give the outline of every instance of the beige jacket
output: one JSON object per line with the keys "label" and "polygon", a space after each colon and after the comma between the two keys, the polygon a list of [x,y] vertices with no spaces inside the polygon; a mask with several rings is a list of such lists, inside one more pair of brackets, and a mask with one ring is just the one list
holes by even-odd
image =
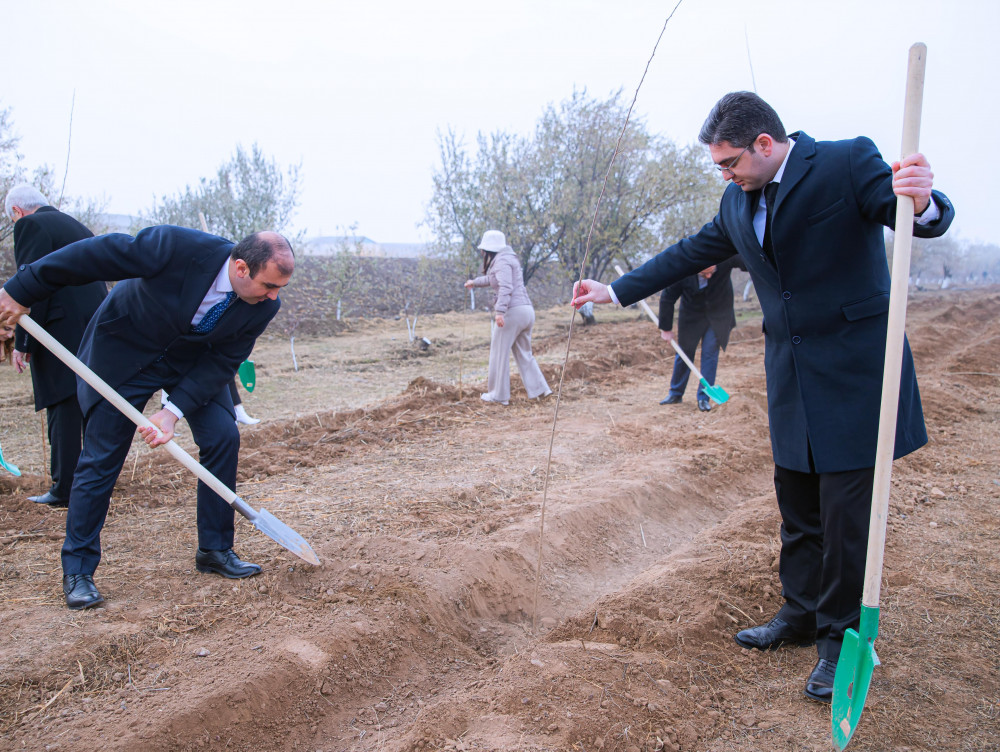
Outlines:
{"label": "beige jacket", "polygon": [[475,287],[492,287],[496,296],[494,307],[494,312],[500,314],[506,313],[508,309],[520,306],[528,306],[532,305],[525,288],[522,271],[518,258],[509,246],[497,254],[486,275],[477,277],[472,281]]}

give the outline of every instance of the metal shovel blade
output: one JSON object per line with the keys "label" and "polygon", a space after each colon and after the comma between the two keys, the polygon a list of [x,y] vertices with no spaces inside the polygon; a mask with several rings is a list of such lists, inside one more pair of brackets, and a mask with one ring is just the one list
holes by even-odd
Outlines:
{"label": "metal shovel blade", "polygon": [[15,476],[21,476],[21,473],[18,467],[12,463],[6,461],[3,456],[2,449],[0,447],[0,467],[6,470]]}
{"label": "metal shovel blade", "polygon": [[256,529],[269,537],[283,547],[305,561],[316,566],[320,566],[320,561],[306,540],[291,528],[262,507],[251,520]]}
{"label": "metal shovel blade", "polygon": [[703,377],[699,380],[706,394],[719,405],[723,404],[729,400],[730,396],[721,386],[708,384],[707,380]]}
{"label": "metal shovel blade", "polygon": [[873,645],[878,631],[879,609],[862,605],[859,630],[848,629],[845,634],[835,676],[832,706],[832,735],[834,743],[838,750],[844,750],[850,741],[857,726],[864,708],[874,667],[880,664]]}

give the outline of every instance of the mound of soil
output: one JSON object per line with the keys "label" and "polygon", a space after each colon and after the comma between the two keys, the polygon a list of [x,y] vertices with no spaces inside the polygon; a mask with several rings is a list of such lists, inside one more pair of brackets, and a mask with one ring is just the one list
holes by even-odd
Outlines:
{"label": "mound of soil", "polygon": [[[529,402],[516,379],[509,408],[483,403],[467,375],[486,345],[457,331],[427,358],[457,358],[466,380],[419,375],[393,397],[342,409],[318,410],[315,394],[330,394],[374,368],[402,369],[412,353],[400,347],[397,362],[362,360],[301,370],[265,422],[244,431],[238,492],[253,506],[266,508],[310,540],[323,565],[305,565],[238,518],[237,552],[265,569],[251,580],[229,581],[194,571],[193,480],[158,452],[134,452],[121,475],[103,537],[104,557],[96,579],[107,600],[104,608],[69,613],[62,603],[59,555],[65,513],[37,508],[24,497],[47,486],[40,474],[0,478],[0,749],[125,750],[611,750],[830,750],[830,709],[806,700],[801,691],[816,658],[812,648],[760,653],[738,648],[733,632],[768,619],[781,602],[777,565],[779,519],[773,495],[759,320],[740,325],[720,363],[719,382],[733,397],[707,414],[698,411],[690,393],[682,404],[661,408],[672,360],[646,322],[630,319],[575,330],[565,370],[566,327],[541,332],[534,343],[556,396]],[[995,291],[922,294],[910,303],[908,318],[931,442],[894,466],[878,651],[881,659],[852,748],[872,750],[1000,750],[1000,540],[997,523],[1000,294]],[[4,372],[0,416],[33,421],[23,384]],[[9,456],[35,455],[36,428],[2,439]],[[283,378],[276,366],[260,363],[264,377]]]}

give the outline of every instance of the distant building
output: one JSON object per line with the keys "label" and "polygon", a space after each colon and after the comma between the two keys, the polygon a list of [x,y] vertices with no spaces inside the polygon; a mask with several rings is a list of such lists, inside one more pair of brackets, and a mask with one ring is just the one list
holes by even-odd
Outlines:
{"label": "distant building", "polygon": [[140,218],[125,214],[101,213],[96,216],[94,224],[95,226],[91,228],[96,234],[119,233],[129,233]]}
{"label": "distant building", "polygon": [[[301,240],[296,245],[295,251],[308,256],[329,257],[341,252],[345,248],[352,251],[357,248],[361,256],[381,258],[417,258],[428,255],[430,249],[426,243],[379,243],[365,236],[316,236]],[[125,214],[102,213],[96,216],[92,229],[96,234],[115,233],[131,233],[141,218]]]}
{"label": "distant building", "polygon": [[300,243],[301,250],[304,255],[319,256],[333,256],[346,249],[353,252],[356,248],[360,256],[388,258],[416,258],[427,255],[429,249],[426,244],[416,243],[379,243],[365,236],[319,236],[305,239]]}

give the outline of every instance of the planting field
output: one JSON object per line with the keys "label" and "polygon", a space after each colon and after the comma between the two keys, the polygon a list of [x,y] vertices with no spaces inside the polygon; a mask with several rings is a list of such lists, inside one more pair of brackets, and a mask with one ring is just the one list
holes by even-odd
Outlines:
{"label": "planting field", "polygon": [[[416,333],[432,342],[425,350],[408,341],[405,321],[356,322],[338,336],[295,339],[296,372],[287,338],[263,336],[254,352],[259,385],[244,403],[261,424],[243,428],[238,492],[253,506],[267,508],[309,540],[323,565],[305,565],[238,518],[236,551],[265,569],[259,577],[235,582],[195,572],[194,478],[165,454],[135,443],[113,497],[96,581],[107,601],[103,608],[71,613],[63,604],[59,555],[66,512],[32,505],[25,497],[45,490],[41,418],[32,412],[30,379],[0,366],[0,446],[24,477],[0,476],[0,748],[12,750],[365,750],[789,751],[830,749],[830,711],[801,693],[816,656],[813,648],[751,653],[733,642],[734,631],[769,619],[781,602],[777,565],[779,519],[772,485],[760,320],[752,305],[740,304],[740,323],[720,361],[718,381],[733,397],[707,414],[697,411],[691,388],[681,405],[663,407],[672,359],[654,326],[631,311],[598,310],[596,326],[575,326],[564,374],[569,308],[539,311],[534,350],[554,391],[562,384],[550,468],[547,462],[557,396],[528,402],[516,378],[510,407],[482,403],[489,338],[488,313],[421,316]],[[1000,290],[919,292],[910,302],[907,328],[916,361],[931,443],[895,464],[876,669],[867,708],[851,748],[861,750],[1000,750]],[[536,580],[546,467],[549,471],[540,575]]]}

